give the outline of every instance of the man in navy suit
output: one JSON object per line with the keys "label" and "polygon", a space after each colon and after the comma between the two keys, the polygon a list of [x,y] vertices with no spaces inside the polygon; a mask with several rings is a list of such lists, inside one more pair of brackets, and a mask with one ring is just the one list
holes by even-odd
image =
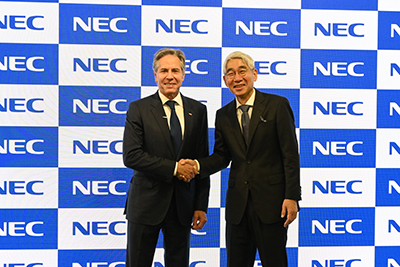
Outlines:
{"label": "man in navy suit", "polygon": [[[224,80],[226,85],[235,96],[234,100],[217,111],[215,126],[215,142],[213,154],[207,158],[199,159],[197,163],[201,176],[207,176],[226,167],[231,163],[226,200],[226,236],[227,258],[228,267],[253,267],[257,248],[263,267],[284,267],[288,266],[286,247],[288,225],[297,217],[298,209],[298,202],[301,198],[300,179],[300,168],[298,146],[295,130],[294,115],[287,99],[280,96],[260,92],[252,86],[257,79],[257,71],[254,66],[254,60],[249,56],[241,52],[232,52],[226,59],[224,63]],[[193,161],[188,161],[191,165],[196,166]]]}
{"label": "man in navy suit", "polygon": [[127,113],[123,141],[123,158],[125,166],[134,170],[128,194],[125,212],[128,222],[127,267],[151,267],[160,230],[163,232],[164,258],[166,267],[189,267],[190,229],[201,229],[207,221],[206,212],[207,212],[210,183],[209,176],[198,176],[196,170],[189,164],[183,165],[179,163],[179,159],[205,157],[209,155],[208,146],[208,132],[207,111],[205,106],[199,102],[184,96],[179,91],[185,76],[185,54],[179,50],[165,48],[158,51],[154,56],[153,67],[156,82],[159,90],[151,96],[132,102]]}

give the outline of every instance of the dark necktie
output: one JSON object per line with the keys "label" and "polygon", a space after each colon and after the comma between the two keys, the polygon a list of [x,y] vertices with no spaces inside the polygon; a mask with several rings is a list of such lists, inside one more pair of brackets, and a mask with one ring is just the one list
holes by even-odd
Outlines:
{"label": "dark necktie", "polygon": [[250,106],[248,105],[242,105],[238,107],[242,110],[242,112],[241,121],[243,133],[243,135],[245,139],[246,144],[248,147],[249,132],[249,128],[250,120],[248,112],[248,110]]}
{"label": "dark necktie", "polygon": [[182,143],[182,132],[180,123],[175,110],[175,101],[170,100],[165,103],[170,107],[171,111],[170,122],[170,129],[172,140],[173,145],[175,153],[177,157]]}

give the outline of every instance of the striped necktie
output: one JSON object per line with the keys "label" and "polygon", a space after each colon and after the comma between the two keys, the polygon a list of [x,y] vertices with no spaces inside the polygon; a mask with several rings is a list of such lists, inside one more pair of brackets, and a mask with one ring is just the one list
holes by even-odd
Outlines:
{"label": "striped necktie", "polygon": [[170,100],[165,103],[170,107],[171,111],[170,122],[170,129],[172,141],[175,153],[177,157],[182,143],[182,132],[180,123],[175,110],[175,101]]}

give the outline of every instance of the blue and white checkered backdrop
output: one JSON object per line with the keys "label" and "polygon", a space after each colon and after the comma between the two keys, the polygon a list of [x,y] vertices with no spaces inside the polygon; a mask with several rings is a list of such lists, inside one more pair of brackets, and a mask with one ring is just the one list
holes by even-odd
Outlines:
{"label": "blue and white checkered backdrop", "polygon": [[[152,56],[161,47],[181,48],[187,56],[183,94],[203,102],[208,109],[211,152],[213,147],[215,111],[234,98],[222,81],[221,63],[231,51],[240,50],[253,56],[259,74],[256,89],[288,97],[295,114],[301,159],[302,211],[289,230],[288,251],[290,267],[400,267],[400,0],[278,0],[169,0],[19,0],[0,1],[0,266],[5,267],[65,267],[125,267],[126,225],[123,210],[132,170],[126,169],[122,162],[122,135],[127,107],[130,102],[153,93],[157,90],[151,68]],[[202,231],[192,232],[191,267],[226,266],[224,210],[226,186],[229,168],[213,175],[207,225]],[[154,259],[153,267],[164,267],[161,238]],[[257,256],[254,266],[262,266]]]}

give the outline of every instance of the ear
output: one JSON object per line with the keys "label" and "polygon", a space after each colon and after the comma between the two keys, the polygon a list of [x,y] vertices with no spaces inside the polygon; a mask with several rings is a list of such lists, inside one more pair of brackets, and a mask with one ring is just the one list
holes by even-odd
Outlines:
{"label": "ear", "polygon": [[254,68],[252,72],[253,74],[253,81],[257,81],[258,73],[256,68]]}
{"label": "ear", "polygon": [[223,78],[225,85],[229,88],[225,75],[224,74]]}

